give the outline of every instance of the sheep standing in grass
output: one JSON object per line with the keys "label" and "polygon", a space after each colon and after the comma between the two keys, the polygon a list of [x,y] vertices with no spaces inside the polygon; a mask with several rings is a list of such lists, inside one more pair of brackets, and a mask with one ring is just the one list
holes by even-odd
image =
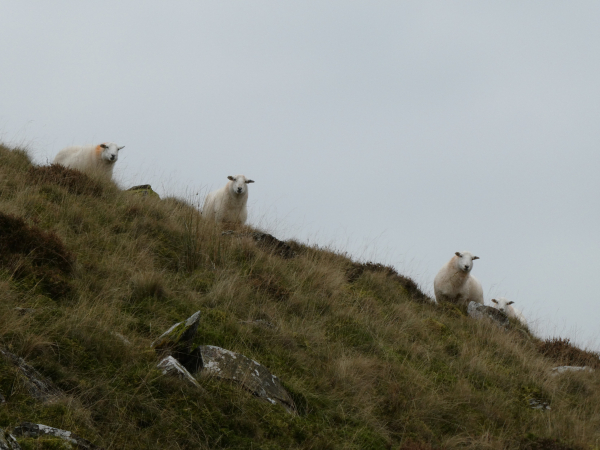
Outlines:
{"label": "sheep standing in grass", "polygon": [[54,160],[54,164],[59,164],[66,167],[90,173],[94,173],[106,176],[112,178],[114,164],[118,159],[118,153],[124,146],[120,147],[113,143],[104,143],[96,146],[92,145],[82,146],[70,146],[60,151],[56,156]]}
{"label": "sheep standing in grass", "polygon": [[477,279],[470,275],[473,265],[473,261],[480,258],[466,251],[464,252],[456,252],[454,257],[442,267],[434,279],[434,291],[437,302],[444,301],[467,304],[472,301],[483,304],[483,291],[481,285]]}
{"label": "sheep standing in grass", "polygon": [[218,190],[212,192],[207,195],[202,212],[205,218],[219,222],[245,224],[247,217],[247,207],[248,193],[247,184],[255,182],[248,179],[243,175],[237,175],[236,177],[228,176],[229,180],[225,186]]}
{"label": "sheep standing in grass", "polygon": [[494,299],[490,300],[495,304],[493,306],[497,309],[504,312],[509,318],[515,319],[525,326],[528,325],[527,321],[521,311],[511,305],[515,303],[503,297],[498,297],[498,299]]}

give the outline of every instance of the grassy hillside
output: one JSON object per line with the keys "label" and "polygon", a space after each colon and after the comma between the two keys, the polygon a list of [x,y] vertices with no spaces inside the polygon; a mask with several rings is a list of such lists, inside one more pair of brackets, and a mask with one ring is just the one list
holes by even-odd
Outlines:
{"label": "grassy hillside", "polygon": [[[336,252],[290,242],[297,255],[288,259],[247,237],[222,233],[222,228],[204,222],[195,208],[179,200],[144,197],[120,190],[115,185],[58,167],[35,167],[25,152],[0,146],[0,346],[19,356],[53,382],[65,394],[46,402],[33,398],[10,364],[0,358],[0,393],[7,401],[0,405],[0,428],[11,429],[25,420],[69,430],[106,449],[533,449],[600,449],[600,371],[550,376],[551,368],[563,363],[600,366],[597,355],[579,351],[564,341],[541,342],[516,324],[508,331],[468,317],[462,307],[431,304],[410,280],[378,264],[359,264]],[[196,343],[219,346],[252,357],[278,376],[296,403],[298,416],[251,395],[240,386],[197,374],[202,390],[174,377],[163,376],[156,366],[159,360],[149,344],[174,323],[185,319],[198,310],[203,312]],[[23,449],[59,448],[53,440],[20,439]],[[530,400],[549,404],[551,409],[531,409]],[[115,332],[127,338],[129,346]]]}

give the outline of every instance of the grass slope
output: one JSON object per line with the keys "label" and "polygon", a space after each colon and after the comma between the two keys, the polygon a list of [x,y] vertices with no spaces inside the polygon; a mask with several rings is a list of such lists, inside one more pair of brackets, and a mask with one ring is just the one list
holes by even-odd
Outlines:
{"label": "grass slope", "polygon": [[[298,257],[285,259],[245,237],[222,235],[222,228],[204,222],[195,209],[181,200],[144,197],[119,190],[115,185],[58,167],[35,167],[24,151],[0,146],[0,345],[22,357],[66,393],[58,400],[44,403],[31,397],[11,366],[0,360],[0,390],[7,402],[0,405],[0,427],[10,429],[25,420],[69,430],[107,449],[493,449],[600,449],[600,383],[597,372],[550,376],[550,369],[560,363],[577,363],[585,355],[587,365],[600,366],[597,355],[578,351],[566,341],[541,342],[516,325],[508,333],[488,323],[471,320],[463,308],[428,303],[412,281],[378,264],[358,264],[333,251],[291,243]],[[164,377],[156,368],[158,360],[149,343],[174,323],[185,319],[199,309],[203,314],[196,342],[224,347],[259,361],[280,378],[296,402],[299,413],[296,417],[249,394],[237,385],[199,376],[204,392],[175,378]],[[24,449],[57,448],[55,441],[20,440]],[[536,410],[529,407],[530,398],[550,404],[551,410]],[[272,328],[260,326],[259,319],[276,325]],[[132,344],[127,346],[115,333],[125,336]],[[25,315],[14,307],[35,309]]]}

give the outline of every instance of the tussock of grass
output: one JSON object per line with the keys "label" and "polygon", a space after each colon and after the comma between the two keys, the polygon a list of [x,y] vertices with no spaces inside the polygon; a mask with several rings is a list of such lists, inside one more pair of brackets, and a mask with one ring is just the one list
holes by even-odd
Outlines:
{"label": "tussock of grass", "polygon": [[578,366],[586,366],[597,369],[600,369],[600,354],[593,352],[582,350],[571,344],[569,339],[553,338],[548,340],[538,343],[538,350],[545,356],[554,360],[559,364],[563,365]]}
{"label": "tussock of grass", "polygon": [[[561,449],[598,448],[600,433],[600,383],[596,373],[574,373],[551,377],[550,369],[560,363],[584,363],[562,344],[542,343],[517,326],[506,332],[485,322],[472,321],[460,306],[432,304],[413,281],[377,263],[359,263],[330,250],[288,241],[285,248],[271,240],[257,241],[255,231],[247,226],[223,234],[223,228],[204,221],[198,211],[183,200],[139,196],[116,188],[109,182],[56,166],[34,167],[25,152],[0,146],[0,214],[10,224],[1,230],[18,230],[29,238],[19,241],[25,247],[0,254],[0,344],[22,357],[66,394],[58,400],[45,403],[33,400],[10,366],[0,359],[0,391],[8,402],[0,407],[0,428],[11,428],[26,420],[69,430],[107,449],[173,448],[184,449],[394,449],[417,450],[460,449]],[[201,391],[183,381],[163,376],[156,367],[159,358],[148,345],[172,325],[199,310],[203,313],[194,345],[218,345],[257,360],[278,377],[297,404],[297,417],[251,395],[240,386],[200,375]],[[54,272],[59,273],[71,290],[54,292],[44,287]],[[15,256],[21,266],[39,270],[22,277],[15,269]],[[533,410],[528,403],[532,400],[549,403],[551,410]],[[35,309],[25,315],[14,307]],[[32,449],[41,442],[23,442]]]}

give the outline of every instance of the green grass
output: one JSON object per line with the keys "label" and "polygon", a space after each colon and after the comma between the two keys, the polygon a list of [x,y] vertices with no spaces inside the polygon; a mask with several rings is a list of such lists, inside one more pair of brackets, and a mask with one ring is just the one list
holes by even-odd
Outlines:
{"label": "green grass", "polygon": [[[0,407],[0,427],[9,429],[26,420],[68,430],[106,449],[389,449],[420,450],[447,449],[600,449],[600,382],[597,374],[581,373],[552,377],[549,370],[558,364],[583,362],[600,367],[597,354],[581,352],[562,339],[543,343],[515,324],[508,333],[488,323],[470,320],[461,306],[430,304],[412,281],[379,264],[359,264],[334,251],[290,242],[298,257],[284,259],[246,237],[222,235],[222,228],[206,222],[192,206],[181,199],[145,197],[119,190],[114,184],[63,168],[33,166],[25,152],[0,146],[0,345],[21,356],[66,394],[47,404],[32,399],[13,367],[0,360],[0,391],[8,401]],[[195,344],[220,346],[255,359],[278,376],[295,401],[299,412],[296,417],[251,395],[241,387],[197,374],[203,391],[177,379],[165,377],[155,368],[159,359],[149,344],[174,323],[184,320],[199,309],[202,316]],[[59,448],[54,440],[22,440],[23,448]],[[8,230],[21,233],[17,248],[1,243]],[[550,403],[550,411],[533,410],[529,407],[530,398]],[[35,308],[34,313],[19,313],[14,307]],[[275,325],[271,328],[252,323],[258,319]],[[126,345],[114,333],[123,334],[132,344]]]}

